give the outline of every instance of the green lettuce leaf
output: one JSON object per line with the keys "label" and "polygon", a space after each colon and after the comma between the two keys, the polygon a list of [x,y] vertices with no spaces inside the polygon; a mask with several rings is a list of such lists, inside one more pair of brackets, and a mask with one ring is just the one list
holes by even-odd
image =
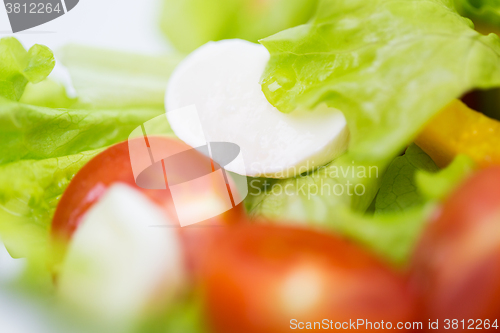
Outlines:
{"label": "green lettuce leaf", "polygon": [[415,176],[415,181],[421,194],[428,200],[442,201],[464,181],[468,177],[472,174],[476,166],[472,159],[465,155],[458,155],[448,167],[436,173],[429,173],[422,169],[417,172]]}
{"label": "green lettuce leaf", "polygon": [[461,14],[470,18],[476,22],[480,24],[493,25],[491,26],[500,27],[500,0],[455,0],[456,7]]}
{"label": "green lettuce leaf", "polygon": [[153,317],[145,320],[135,329],[131,332],[138,333],[162,333],[166,332],[179,333],[211,333],[206,316],[205,310],[206,306],[201,295],[203,294],[200,289],[195,289],[182,297],[164,311]]}
{"label": "green lettuce leaf", "polygon": [[0,166],[0,235],[6,247],[13,257],[30,257],[42,253],[47,250],[48,233],[53,214],[60,198],[70,181],[79,169],[101,150],[96,150],[72,155],[41,160],[24,160]]}
{"label": "green lettuce leaf", "polygon": [[337,212],[337,217],[329,221],[326,227],[364,246],[370,251],[375,253],[384,260],[397,267],[406,267],[410,258],[423,230],[425,229],[426,223],[435,211],[435,205],[432,203],[427,203],[419,207],[412,207],[402,212],[393,212],[384,214],[372,215],[364,215],[344,209]]}
{"label": "green lettuce leaf", "polygon": [[388,164],[386,161],[371,165],[363,163],[353,159],[351,155],[345,154],[331,163],[312,172],[288,179],[270,181],[261,179],[253,179],[249,181],[249,194],[246,200],[246,206],[252,216],[274,220],[280,220],[298,224],[306,223],[312,226],[321,226],[326,224],[330,219],[335,218],[335,213],[340,206],[354,211],[363,212],[367,209],[377,193],[381,178]]}
{"label": "green lettuce leaf", "polygon": [[346,154],[330,164],[311,173],[302,175],[295,178],[281,180],[249,179],[249,194],[245,201],[245,206],[254,220],[259,223],[278,224],[304,226],[338,234],[358,242],[390,263],[399,266],[404,265],[412,252],[414,246],[433,208],[432,204],[409,208],[403,212],[394,212],[375,215],[363,214],[370,205],[378,191],[381,180],[388,163],[377,165],[369,165],[354,161],[350,155]]}
{"label": "green lettuce leaf", "polygon": [[308,227],[337,233],[358,242],[392,264],[400,266],[406,263],[432,209],[432,205],[411,208],[401,213],[388,213],[375,216],[363,214],[376,196],[388,163],[381,163],[377,165],[369,165],[353,160],[351,155],[346,154],[328,165],[308,174],[289,179],[279,180],[253,179],[249,180],[249,194],[245,201],[246,207],[252,217],[260,223],[282,224]]}
{"label": "green lettuce leaf", "polygon": [[[468,157],[460,156],[445,169],[439,171],[433,160],[413,143],[407,150],[405,155],[394,159],[387,168],[381,163],[376,170],[372,164],[372,178],[369,173],[370,165],[360,163],[347,154],[326,166],[314,172],[291,179],[279,180],[249,179],[249,194],[245,201],[245,206],[253,218],[260,223],[282,224],[300,226],[305,226],[336,233],[360,243],[393,265],[404,266],[408,261],[417,242],[431,215],[435,212],[437,204],[448,196],[473,171],[473,163]],[[364,195],[358,195],[353,191],[353,195],[348,194],[349,183],[352,189],[364,187]],[[375,213],[365,212],[375,196]],[[365,168],[366,178],[359,171]],[[345,191],[341,195],[341,186]],[[351,165],[356,172],[352,173]]]}
{"label": "green lettuce leaf", "polygon": [[174,54],[167,56],[150,56],[69,44],[56,53],[58,57],[69,72],[73,86],[78,96],[78,103],[72,107],[79,108],[90,108],[163,107],[165,91],[170,75],[182,57]]}
{"label": "green lettuce leaf", "polygon": [[375,214],[380,214],[402,212],[414,207],[418,207],[424,204],[425,200],[424,196],[418,191],[415,178],[417,171],[425,171],[427,176],[439,170],[439,169],[432,159],[416,145],[412,143],[406,151],[404,156],[398,157],[392,161],[382,179],[382,183],[378,194],[376,198],[375,210]]}
{"label": "green lettuce leaf", "polygon": [[[55,109],[22,104],[0,98],[0,138],[2,153],[0,157],[0,236],[4,241],[10,253],[19,257],[29,256],[35,251],[45,251],[47,243],[49,228],[54,210],[63,192],[75,173],[91,158],[105,147],[128,139],[131,132],[143,123],[164,113],[163,108],[145,108],[92,110]],[[165,122],[161,122],[156,130],[168,135],[172,130],[166,127]]]}
{"label": "green lettuce leaf", "polygon": [[291,112],[298,106],[311,108],[323,102],[344,111],[351,134],[350,154],[357,159],[376,161],[396,156],[411,142],[428,120],[453,99],[474,88],[486,89],[500,85],[500,38],[494,34],[483,36],[473,29],[471,21],[460,16],[456,11],[451,0],[322,0],[316,16],[311,23],[284,31],[261,41],[272,55],[262,79],[262,88],[269,101],[283,112]]}
{"label": "green lettuce leaf", "polygon": [[402,212],[394,212],[374,215],[364,214],[376,195],[388,163],[377,165],[367,165],[354,160],[350,155],[346,154],[330,164],[311,173],[302,175],[291,179],[280,180],[250,179],[249,184],[249,194],[245,201],[246,207],[253,219],[259,223],[281,224],[308,227],[339,234],[361,244],[387,261],[398,266],[405,265],[429,216],[433,210],[433,203],[423,204],[417,207],[411,207]]}
{"label": "green lettuce leaf", "polygon": [[190,52],[209,41],[233,38],[242,38],[253,42],[285,29],[306,23],[314,13],[318,0],[214,0],[210,1],[202,0],[164,0],[161,23],[162,30],[176,48],[183,52]]}
{"label": "green lettuce leaf", "polygon": [[2,153],[0,157],[0,165],[24,159],[31,159],[36,160],[70,155],[107,146],[127,139],[131,132],[138,126],[148,120],[164,113],[163,108],[137,108],[125,109],[91,110],[54,109],[27,105],[6,100],[0,100],[0,138]]}
{"label": "green lettuce leaf", "polygon": [[53,54],[51,50],[45,46],[36,44],[27,51],[18,40],[12,37],[0,38],[0,96],[12,100],[20,100],[26,85],[28,82],[37,83],[45,79],[50,73],[55,66],[55,62]]}
{"label": "green lettuce leaf", "polygon": [[52,108],[71,108],[75,103],[77,98],[72,98],[68,96],[66,89],[64,85],[51,79],[46,79],[36,84],[28,83],[20,100],[19,101],[20,103]]}

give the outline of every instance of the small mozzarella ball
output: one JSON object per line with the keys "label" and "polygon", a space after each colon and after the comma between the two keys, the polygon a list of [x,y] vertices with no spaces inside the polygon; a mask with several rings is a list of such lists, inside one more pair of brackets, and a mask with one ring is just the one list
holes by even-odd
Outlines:
{"label": "small mozzarella ball", "polygon": [[165,104],[169,121],[173,130],[179,138],[194,147],[210,142],[229,142],[239,145],[245,164],[231,164],[225,169],[243,175],[257,177],[287,178],[310,170],[330,162],[346,150],[349,137],[345,118],[340,111],[323,105],[314,110],[297,110],[289,114],[282,113],[269,103],[261,89],[260,80],[270,56],[266,48],[260,45],[240,40],[227,40],[207,43],[187,57],[174,71],[167,88]]}
{"label": "small mozzarella ball", "polygon": [[125,184],[117,184],[112,186],[99,202],[94,205],[85,216],[72,239],[58,279],[58,295],[60,300],[82,313],[109,323],[126,326],[137,320],[154,301],[160,301],[166,306],[182,288],[185,281],[185,271],[180,241],[176,228],[168,228],[169,222],[159,208],[141,193]]}

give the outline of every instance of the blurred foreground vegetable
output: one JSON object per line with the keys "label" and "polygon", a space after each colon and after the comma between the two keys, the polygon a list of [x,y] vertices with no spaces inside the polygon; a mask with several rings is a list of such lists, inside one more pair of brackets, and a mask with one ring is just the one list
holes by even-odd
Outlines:
{"label": "blurred foreground vegetable", "polygon": [[190,52],[207,42],[233,38],[240,38],[254,42],[285,29],[305,23],[313,14],[316,8],[317,0],[197,0],[164,0],[161,21],[161,28],[174,46],[182,52]]}
{"label": "blurred foreground vegetable", "polygon": [[76,108],[106,108],[155,107],[162,108],[166,86],[171,73],[182,57],[175,54],[163,56],[144,55],[69,44],[62,48],[57,54],[63,65],[67,68],[78,97]]}
{"label": "blurred foreground vegetable", "polygon": [[164,312],[181,298],[187,286],[187,279],[180,240],[176,229],[169,228],[169,222],[160,208],[140,192],[124,184],[117,183],[111,186],[97,203],[91,207],[82,220],[67,246],[67,250],[56,276],[56,295],[59,302],[77,316],[101,326],[109,326],[111,331],[127,332],[144,318]]}
{"label": "blurred foreground vegetable", "polygon": [[[496,166],[480,171],[472,177],[446,200],[438,216],[431,221],[415,253],[413,270],[414,279],[422,298],[422,319],[466,320],[466,329],[469,324],[468,319],[490,320],[491,325],[500,315],[500,167]],[[458,330],[463,331],[461,322]],[[474,328],[479,323],[474,322]]]}
{"label": "blurred foreground vegetable", "polygon": [[[211,249],[203,273],[209,319],[216,333],[271,333],[288,332],[301,323],[320,322],[323,328],[333,329],[336,322],[355,321],[359,318],[373,322],[381,320],[395,328],[397,322],[412,320],[414,315],[414,297],[407,288],[403,277],[392,271],[368,253],[354,245],[339,238],[307,230],[282,227],[252,225],[233,229]],[[362,326],[360,330],[369,330]]]}
{"label": "blurred foreground vegetable", "polygon": [[[133,167],[139,165],[146,167],[152,165],[146,143],[151,147],[157,162],[167,156],[177,156],[186,151],[192,152],[176,172],[168,174],[169,185],[190,176],[212,171],[210,159],[176,139],[149,135],[147,141],[143,138],[134,138],[108,148],[88,162],[75,176],[64,193],[54,215],[52,230],[55,254],[57,285],[60,298],[83,314],[117,325],[126,317],[128,325],[133,325],[148,315],[156,315],[168,309],[183,294],[184,288],[197,279],[208,248],[216,239],[225,226],[243,222],[242,206],[237,206],[223,214],[190,227],[181,228],[177,217],[178,211],[169,189],[148,189],[139,187],[136,183],[153,184],[158,181],[165,186],[165,178],[155,179],[144,173],[134,178]],[[218,206],[224,199],[219,187],[208,178],[202,182],[198,181],[187,199],[193,214]],[[143,148],[145,153],[131,163],[131,150]],[[97,298],[103,298],[97,307],[94,303]]]}

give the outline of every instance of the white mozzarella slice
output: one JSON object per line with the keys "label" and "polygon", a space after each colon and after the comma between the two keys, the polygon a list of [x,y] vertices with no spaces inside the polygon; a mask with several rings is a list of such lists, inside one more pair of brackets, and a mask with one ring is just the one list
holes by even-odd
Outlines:
{"label": "white mozzarella slice", "polygon": [[58,283],[58,293],[60,300],[84,313],[108,322],[126,325],[135,320],[154,302],[160,301],[165,305],[174,298],[183,287],[185,279],[185,271],[178,234],[176,228],[169,227],[164,214],[146,197],[141,193],[124,184],[113,185],[99,202],[89,210],[73,237],[60,273]]}
{"label": "white mozzarella slice", "polygon": [[270,104],[261,90],[260,79],[270,56],[266,48],[260,45],[240,40],[227,40],[205,44],[187,57],[175,70],[168,84],[165,104],[169,121],[177,136],[191,146],[199,146],[201,142],[227,142],[234,143],[240,146],[245,165],[231,164],[225,169],[242,175],[284,178],[299,174],[330,162],[346,150],[349,136],[345,118],[340,111],[322,105],[315,110],[297,110],[289,114],[282,113]]}

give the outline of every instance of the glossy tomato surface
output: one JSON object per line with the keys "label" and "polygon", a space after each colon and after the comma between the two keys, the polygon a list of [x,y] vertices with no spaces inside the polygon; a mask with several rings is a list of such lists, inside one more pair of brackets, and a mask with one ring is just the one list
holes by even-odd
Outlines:
{"label": "glossy tomato surface", "polygon": [[[179,226],[177,215],[169,188],[163,189],[147,189],[137,186],[132,167],[129,148],[142,143],[143,138],[139,138],[129,142],[123,142],[108,148],[88,162],[75,176],[64,193],[59,203],[54,216],[51,230],[53,238],[64,243],[70,241],[72,235],[78,227],[86,213],[101,197],[111,185],[119,182],[124,183],[141,192],[164,210],[167,221],[174,226]],[[243,205],[239,205],[234,208],[218,216],[194,225],[179,229],[188,259],[188,266],[197,266],[202,255],[197,253],[205,253],[205,247],[212,241],[212,235],[220,231],[218,227],[238,223],[244,220]],[[155,153],[164,156],[170,156],[192,149],[181,141],[163,137],[148,137],[148,145],[156,147]],[[193,189],[191,199],[196,202],[197,194],[213,191],[216,204],[220,189],[212,189],[213,183],[209,181],[198,181]],[[190,173],[196,173],[196,169],[211,164],[211,160],[200,153],[190,154]],[[151,164],[150,156],[146,153],[135,157],[134,163],[147,166]],[[186,177],[184,174],[169,174],[168,180]],[[166,182],[162,177],[161,181]]]}
{"label": "glossy tomato surface", "polygon": [[411,320],[414,314],[414,298],[407,288],[405,279],[394,272],[362,249],[337,237],[306,230],[257,225],[249,225],[235,228],[212,249],[203,270],[204,289],[206,293],[206,306],[214,332],[225,333],[241,332],[278,333],[307,327],[307,323],[316,322],[332,327],[337,322],[343,323],[360,319],[373,322],[382,320],[396,328],[397,322]]}
{"label": "glossy tomato surface", "polygon": [[[429,225],[416,251],[413,264],[414,280],[422,295],[422,317],[429,319],[452,320],[465,321],[465,329],[469,325],[468,320],[488,320],[492,323],[500,317],[500,167],[493,167],[480,171],[469,179],[444,203],[440,213]],[[461,322],[456,329],[464,330]]]}

